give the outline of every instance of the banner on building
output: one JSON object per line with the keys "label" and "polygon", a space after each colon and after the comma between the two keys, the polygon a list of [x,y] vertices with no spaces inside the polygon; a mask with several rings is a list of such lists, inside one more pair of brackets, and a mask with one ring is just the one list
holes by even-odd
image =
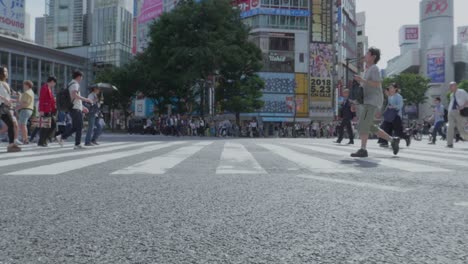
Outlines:
{"label": "banner on building", "polygon": [[332,43],[333,39],[332,37],[333,29],[333,1],[327,0],[310,0],[310,11],[311,15],[310,24],[310,41],[313,42],[328,43]]}
{"label": "banner on building", "polygon": [[241,18],[245,18],[257,15],[276,15],[282,16],[303,17],[309,17],[311,13],[307,10],[295,9],[289,9],[261,8],[257,8],[255,9],[251,9],[247,11],[242,12],[241,14]]}
{"label": "banner on building", "polygon": [[233,5],[238,7],[241,12],[249,11],[249,10],[258,8],[259,6],[260,8],[260,0],[233,0],[232,3]]}
{"label": "banner on building", "polygon": [[138,23],[137,46],[137,51],[142,52],[148,45],[148,35],[151,23],[160,16],[163,12],[163,0],[144,0],[139,13],[138,18]]}
{"label": "banner on building", "polygon": [[0,0],[0,28],[8,31],[24,35],[25,31],[25,0]]}
{"label": "banner on building", "polygon": [[333,86],[331,78],[327,78],[311,77],[310,84],[310,107],[309,112],[311,118],[316,117],[324,117],[331,118],[334,116],[333,101]]}
{"label": "banner on building", "polygon": [[310,75],[312,79],[312,77],[327,78],[332,78],[333,64],[333,47],[331,44],[315,43],[310,43]]}
{"label": "banner on building", "polygon": [[432,49],[427,51],[427,74],[428,78],[431,80],[431,83],[444,83],[445,81],[445,54],[444,49]]}

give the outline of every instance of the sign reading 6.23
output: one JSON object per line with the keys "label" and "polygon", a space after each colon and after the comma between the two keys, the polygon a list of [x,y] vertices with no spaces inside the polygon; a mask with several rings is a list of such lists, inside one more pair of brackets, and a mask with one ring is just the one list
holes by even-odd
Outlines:
{"label": "sign reading 6.23", "polygon": [[327,99],[332,98],[332,80],[329,78],[311,78],[311,87],[310,85],[311,93],[311,97],[314,98],[319,99],[317,98]]}

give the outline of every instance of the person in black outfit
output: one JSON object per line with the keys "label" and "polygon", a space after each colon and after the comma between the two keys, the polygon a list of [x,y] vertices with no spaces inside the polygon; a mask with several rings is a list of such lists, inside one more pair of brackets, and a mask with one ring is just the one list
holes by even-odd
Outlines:
{"label": "person in black outfit", "polygon": [[334,142],[340,144],[343,139],[344,135],[344,129],[346,128],[349,138],[349,143],[347,144],[354,144],[354,136],[352,124],[352,120],[355,116],[355,112],[353,112],[351,108],[352,104],[349,99],[349,92],[348,88],[343,91],[344,102],[343,102],[339,112],[339,118],[341,119],[341,123],[337,128],[338,139]]}

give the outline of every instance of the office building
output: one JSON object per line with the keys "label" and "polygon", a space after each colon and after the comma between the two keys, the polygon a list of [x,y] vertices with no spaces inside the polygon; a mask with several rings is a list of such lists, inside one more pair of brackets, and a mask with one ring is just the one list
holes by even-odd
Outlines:
{"label": "office building", "polygon": [[[32,80],[36,90],[45,82],[50,75],[54,75],[58,78],[57,90],[64,88],[71,79],[72,72],[76,69],[83,70],[86,66],[86,58],[69,54],[62,51],[41,46],[28,42],[23,41],[7,36],[0,35],[0,61],[0,65],[6,65],[9,70],[9,77],[8,81],[12,88],[17,91],[22,91],[23,80]],[[84,93],[86,88],[82,88]],[[87,82],[85,78],[85,83]]]}
{"label": "office building", "polygon": [[43,46],[45,45],[46,31],[46,18],[44,17],[39,17],[35,19],[35,43]]}
{"label": "office building", "polygon": [[[363,58],[365,55],[369,47],[368,41],[368,37],[366,34],[366,17],[365,12],[361,12],[356,14],[356,18],[357,30],[356,28],[357,36],[357,48],[356,52],[357,54],[356,58]],[[358,61],[356,66],[359,73],[364,71],[364,62],[362,61]]]}
{"label": "office building", "polygon": [[46,38],[45,43],[47,47],[56,48],[61,48],[81,46],[84,44],[84,15],[86,6],[85,1],[65,0],[46,0]]}

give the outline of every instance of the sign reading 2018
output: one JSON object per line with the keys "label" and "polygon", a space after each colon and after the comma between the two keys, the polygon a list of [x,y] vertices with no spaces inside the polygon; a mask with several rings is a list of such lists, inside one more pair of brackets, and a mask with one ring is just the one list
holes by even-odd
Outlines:
{"label": "sign reading 2018", "polygon": [[321,78],[311,78],[311,97],[331,98],[332,94],[332,83],[331,79]]}

